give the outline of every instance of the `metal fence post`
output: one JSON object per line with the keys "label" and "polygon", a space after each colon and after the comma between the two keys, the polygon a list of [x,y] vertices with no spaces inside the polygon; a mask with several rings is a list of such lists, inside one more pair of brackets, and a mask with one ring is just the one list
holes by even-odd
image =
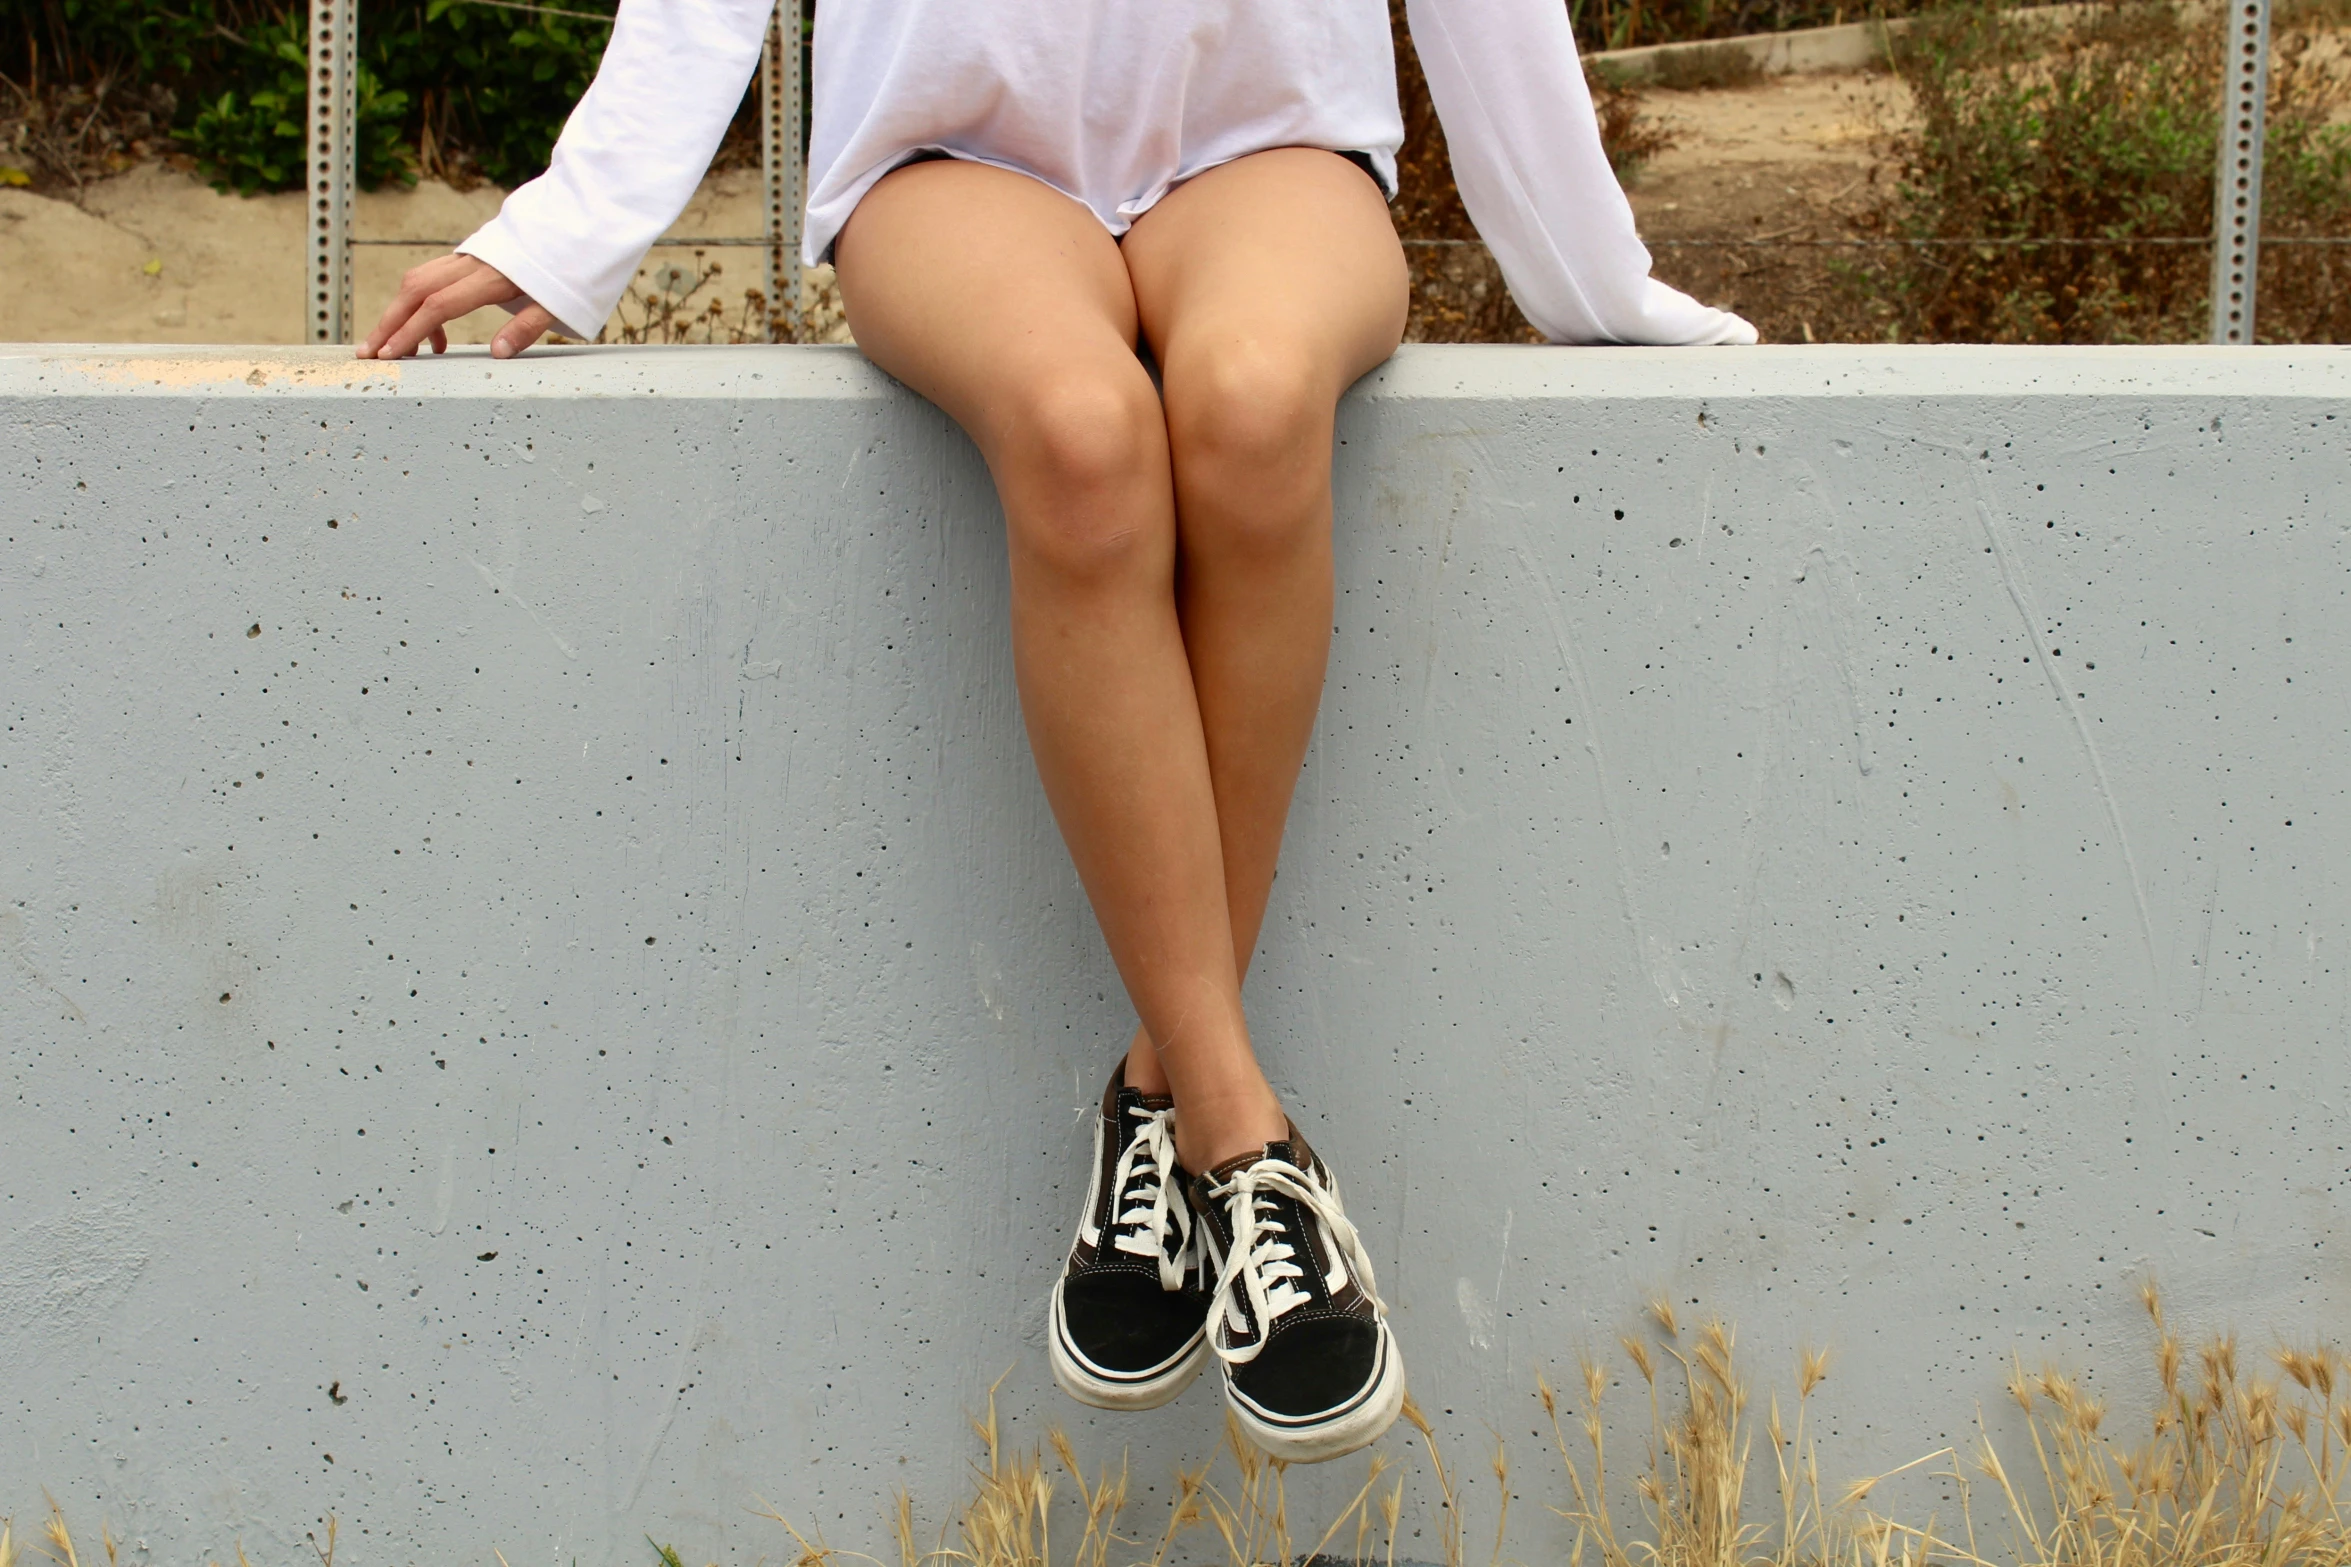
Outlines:
{"label": "metal fence post", "polygon": [[2270,0],[2228,0],[2224,36],[2224,103],[2214,191],[2214,245],[2210,339],[2213,344],[2248,344],[2254,341],[2258,270],[2264,129],[2269,58]]}
{"label": "metal fence post", "polygon": [[803,200],[804,169],[801,153],[803,0],[779,0],[768,33],[761,76],[761,125],[769,341],[795,342],[800,334],[799,306],[801,274],[799,255]]}
{"label": "metal fence post", "polygon": [[357,67],[357,0],[309,0],[306,170],[308,197],[308,337],[312,343],[346,343],[352,340],[352,216],[355,155],[355,82]]}

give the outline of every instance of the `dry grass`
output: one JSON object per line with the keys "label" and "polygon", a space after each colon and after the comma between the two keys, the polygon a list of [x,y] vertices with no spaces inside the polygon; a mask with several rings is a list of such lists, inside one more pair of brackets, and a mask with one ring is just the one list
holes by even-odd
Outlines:
{"label": "dry grass", "polygon": [[[2142,1297],[2157,1333],[2156,1366],[2163,1393],[2145,1442],[2129,1447],[2104,1433],[2104,1405],[2054,1368],[2029,1373],[2018,1363],[2007,1385],[2032,1434],[2033,1466],[2013,1476],[1987,1439],[1974,1456],[1976,1469],[1997,1490],[2005,1515],[2008,1548],[1989,1558],[1978,1553],[1972,1526],[1959,1542],[1886,1524],[1921,1551],[1968,1564],[2013,1561],[2033,1567],[2332,1567],[2351,1561],[2351,1524],[2344,1515],[2343,1482],[2351,1454],[2351,1361],[2326,1346],[2280,1347],[2271,1357],[2283,1381],[2240,1371],[2234,1337],[2216,1337],[2197,1351],[2193,1371],[2152,1287]],[[1956,1465],[1953,1473],[1964,1489],[1968,1476]]]}
{"label": "dry grass", "polygon": [[[2197,1354],[2194,1375],[2152,1289],[2146,1291],[2161,1395],[2145,1441],[2131,1446],[2105,1430],[2105,1407],[2057,1369],[2015,1370],[2008,1386],[2023,1415],[2032,1457],[2012,1467],[1983,1430],[1971,1454],[1945,1448],[1831,1493],[1824,1490],[1807,1416],[1829,1369],[1825,1352],[1799,1353],[1790,1403],[1771,1395],[1758,1417],[1726,1323],[1685,1330],[1669,1303],[1654,1303],[1647,1333],[1621,1341],[1646,1412],[1647,1436],[1626,1462],[1607,1442],[1608,1369],[1585,1361],[1579,1410],[1539,1380],[1566,1495],[1551,1509],[1571,1530],[1565,1567],[2256,1567],[2351,1567],[2351,1524],[2344,1515],[2346,1470],[2351,1468],[2351,1360],[2324,1346],[2278,1350],[2276,1380],[2241,1369],[2234,1340],[2216,1337]],[[1132,1538],[1122,1531],[1129,1490],[1124,1468],[1087,1477],[1065,1437],[1051,1436],[1052,1460],[1006,1447],[991,1393],[972,1499],[931,1546],[920,1543],[910,1498],[899,1496],[894,1527],[901,1567],[1162,1567],[1184,1532],[1203,1528],[1226,1567],[1289,1567],[1302,1562],[1392,1564],[1406,1508],[1406,1480],[1375,1454],[1348,1504],[1318,1531],[1294,1527],[1280,1463],[1261,1456],[1231,1428],[1215,1467],[1181,1473],[1168,1515]],[[1513,1470],[1499,1441],[1489,1461],[1497,1498],[1490,1524],[1468,1518],[1462,1488],[1420,1410],[1408,1401],[1404,1418],[1421,1439],[1440,1567],[1463,1567],[1491,1527],[1490,1567],[1504,1567]],[[1882,1514],[1869,1504],[1881,1485],[1913,1470],[1948,1483],[1958,1514],[1948,1523]],[[769,1508],[799,1548],[798,1567],[871,1561],[804,1535]]]}
{"label": "dry grass", "polygon": [[[1585,1364],[1587,1470],[1558,1437],[1574,1505],[1558,1510],[1576,1527],[1573,1566],[1591,1549],[1602,1567],[2009,1567],[2340,1567],[2351,1562],[2351,1523],[2345,1519],[2344,1473],[2351,1464],[2351,1361],[2326,1346],[2280,1348],[2273,1357],[2283,1381],[2241,1370],[2233,1337],[2215,1337],[2196,1354],[2196,1375],[2185,1375],[2186,1355],[2151,1286],[2142,1295],[2155,1335],[2155,1367],[2161,1391],[2145,1441],[2132,1445],[2107,1432],[2105,1406],[2055,1367],[2029,1373],[2018,1361],[2007,1384],[2031,1441],[2031,1465],[2012,1469],[1981,1425],[1972,1454],[1943,1449],[1850,1486],[1835,1502],[1826,1501],[1805,1423],[1809,1399],[1828,1374],[1825,1355],[1800,1355],[1792,1424],[1773,1399],[1762,1432],[1777,1489],[1776,1517],[1755,1519],[1745,1500],[1757,1438],[1728,1327],[1712,1322],[1686,1348],[1669,1305],[1653,1307],[1659,1343],[1628,1339],[1623,1347],[1648,1390],[1652,1439],[1636,1488],[1641,1515],[1628,1526],[1611,1513],[1599,1406],[1606,1376],[1596,1364]],[[1959,1510],[1950,1527],[1882,1514],[1867,1505],[1877,1486],[1910,1469],[1948,1480]],[[1546,1386],[1540,1394],[1560,1434],[1555,1397]],[[1679,1381],[1674,1401],[1660,1395],[1666,1381]]]}
{"label": "dry grass", "polygon": [[[35,1552],[62,1567],[82,1567],[77,1547],[60,1506],[54,1497],[45,1495],[48,1511],[40,1539],[34,1546]],[[14,1540],[12,1519],[0,1519],[0,1567],[18,1567],[20,1552]],[[108,1567],[119,1567],[119,1544],[108,1525],[101,1524],[101,1547]]]}
{"label": "dry grass", "polygon": [[611,340],[630,344],[730,343],[769,341],[768,308],[763,289],[743,288],[739,300],[730,299],[723,283],[724,264],[697,249],[688,263],[666,262],[640,269],[616,308],[617,333],[607,328]]}
{"label": "dry grass", "polygon": [[[697,248],[687,262],[666,261],[641,267],[616,307],[614,318],[595,341],[628,344],[737,344],[788,341],[807,343],[842,343],[851,341],[831,267],[821,266],[803,272],[797,321],[768,322],[768,302],[762,289],[748,286],[735,295],[725,284],[725,263]],[[758,268],[757,251],[745,247],[739,252]],[[580,341],[558,333],[551,339],[562,344]]]}
{"label": "dry grass", "polygon": [[168,129],[176,104],[168,90],[144,85],[125,85],[111,75],[99,77],[94,84],[22,83],[0,74],[0,186],[26,186],[38,193],[77,201],[91,181],[123,172],[146,158],[167,152],[172,145]]}
{"label": "dry grass", "polygon": [[[1313,1560],[1336,1561],[1328,1553],[1334,1542],[1344,1542],[1356,1567],[1392,1567],[1402,1508],[1402,1482],[1382,1490],[1388,1460],[1375,1454],[1352,1500],[1302,1552],[1292,1530],[1286,1486],[1287,1465],[1254,1449],[1228,1419],[1224,1448],[1210,1464],[1179,1472],[1167,1514],[1145,1533],[1123,1533],[1130,1486],[1123,1460],[1115,1474],[1106,1466],[1089,1478],[1063,1431],[1050,1432],[1051,1464],[1040,1447],[1016,1452],[1004,1440],[991,1387],[985,1417],[972,1425],[982,1447],[971,1496],[930,1545],[923,1544],[910,1494],[900,1491],[889,1523],[901,1567],[1153,1567],[1163,1567],[1180,1536],[1203,1528],[1215,1536],[1228,1561],[1248,1567],[1288,1567]],[[796,1552],[792,1567],[839,1567],[851,1561],[889,1567],[881,1558],[835,1547],[763,1503],[758,1512],[783,1527]],[[1427,1423],[1408,1399],[1405,1416],[1427,1434]],[[1231,1473],[1220,1483],[1212,1477],[1226,1463]],[[1055,1546],[1056,1518],[1064,1546]]]}
{"label": "dry grass", "polygon": [[[2351,1359],[2325,1345],[2276,1349],[2273,1376],[2242,1363],[2233,1337],[2215,1337],[2190,1355],[2146,1289],[2159,1395],[2143,1441],[2129,1442],[2108,1431],[2105,1405],[2060,1370],[2014,1368],[2008,1383],[2031,1451],[2004,1458],[1981,1423],[1972,1452],[1946,1447],[1832,1493],[1823,1489],[1807,1413],[1829,1370],[1825,1353],[1799,1353],[1790,1405],[1772,1395],[1758,1420],[1729,1326],[1717,1321],[1686,1331],[1668,1303],[1653,1304],[1647,1333],[1622,1340],[1648,1430],[1627,1460],[1608,1441],[1609,1370],[1589,1359],[1581,1367],[1580,1410],[1539,1380],[1536,1395],[1550,1422],[1564,1493],[1551,1510],[1569,1529],[1568,1567],[2351,1567],[2345,1487],[2351,1464]],[[990,1389],[970,1495],[929,1537],[910,1496],[901,1492],[888,1522],[897,1562],[837,1547],[764,1503],[758,1511],[784,1529],[797,1567],[1165,1567],[1182,1541],[1186,1560],[1221,1557],[1224,1567],[1395,1567],[1409,1488],[1386,1454],[1372,1454],[1348,1503],[1318,1529],[1293,1520],[1283,1464],[1256,1452],[1232,1426],[1212,1463],[1181,1472],[1165,1513],[1132,1521],[1126,1466],[1087,1471],[1061,1432],[1023,1451],[1006,1440]],[[1408,1400],[1404,1417],[1426,1450],[1423,1480],[1440,1567],[1465,1567],[1489,1527],[1466,1516],[1464,1491],[1420,1409]],[[1870,1499],[1887,1481],[1912,1470],[1940,1482],[1957,1507],[1949,1522],[1876,1511]],[[1488,1464],[1495,1483],[1489,1567],[1504,1567],[1513,1469],[1499,1441]],[[84,1567],[55,1501],[34,1551],[59,1567]],[[0,1567],[20,1567],[10,1524],[0,1519]],[[312,1545],[320,1567],[333,1567],[333,1521]],[[683,1567],[673,1549],[655,1545],[663,1567]],[[117,1542],[102,1529],[105,1559],[115,1567]]]}
{"label": "dry grass", "polygon": [[[1796,1567],[1847,1561],[1851,1509],[1823,1504],[1816,1457],[1805,1428],[1810,1398],[1827,1376],[1827,1355],[1808,1349],[1799,1355],[1794,1423],[1785,1421],[1776,1395],[1770,1402],[1764,1428],[1778,1494],[1778,1515],[1771,1523],[1748,1517],[1746,1489],[1756,1442],[1746,1385],[1736,1367],[1734,1332],[1719,1320],[1707,1323],[1686,1345],[1673,1306],[1660,1299],[1650,1307],[1655,1343],[1628,1336],[1621,1343],[1646,1392],[1651,1436],[1634,1486],[1640,1515],[1620,1522],[1612,1507],[1601,1407],[1609,1380],[1603,1366],[1587,1358],[1581,1367],[1586,1405],[1577,1422],[1586,1452],[1580,1463],[1563,1430],[1557,1394],[1545,1381],[1537,1384],[1573,1501],[1556,1511],[1576,1529],[1570,1567],[1581,1567],[1588,1550],[1602,1567]],[[1668,1402],[1667,1383],[1678,1380],[1678,1409]]]}

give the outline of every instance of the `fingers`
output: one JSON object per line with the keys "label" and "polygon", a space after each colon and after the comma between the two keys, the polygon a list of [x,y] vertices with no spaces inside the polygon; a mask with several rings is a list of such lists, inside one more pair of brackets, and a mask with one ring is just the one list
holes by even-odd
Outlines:
{"label": "fingers", "polygon": [[520,293],[505,275],[474,257],[451,255],[421,265],[404,276],[400,290],[357,355],[364,358],[401,358],[413,353],[430,338],[439,352],[446,348],[445,324],[485,305],[504,303],[516,299]]}
{"label": "fingers", "polygon": [[524,307],[493,339],[492,352],[494,358],[511,358],[532,346],[556,324],[550,312],[534,302]]}
{"label": "fingers", "polygon": [[386,344],[408,323],[424,300],[453,278],[464,275],[470,258],[451,255],[436,258],[411,269],[403,276],[400,288],[359,350],[358,358],[391,357],[383,352]]}
{"label": "fingers", "polygon": [[377,348],[376,357],[399,358],[411,354],[432,334],[450,322],[486,305],[502,303],[516,296],[513,286],[501,273],[477,262],[478,270],[450,281],[422,298],[406,322],[399,325]]}
{"label": "fingers", "polygon": [[436,326],[431,333],[431,340],[435,355],[447,353],[448,341],[445,329]]}

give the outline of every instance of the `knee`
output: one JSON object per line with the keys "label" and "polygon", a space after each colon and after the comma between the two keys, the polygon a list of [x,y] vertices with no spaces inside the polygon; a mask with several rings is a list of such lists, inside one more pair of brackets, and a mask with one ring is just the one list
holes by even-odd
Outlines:
{"label": "knee", "polygon": [[1083,577],[1113,574],[1170,545],[1169,505],[1151,490],[1167,486],[1160,407],[1138,365],[1130,376],[1067,369],[1008,394],[1001,406],[992,454],[1016,550],[1030,563],[1060,574]]}
{"label": "knee", "polygon": [[1324,528],[1331,459],[1331,428],[1335,399],[1308,355],[1263,342],[1245,342],[1187,358],[1168,373],[1167,419],[1178,494],[1184,510],[1186,547],[1250,551],[1289,548]]}
{"label": "knee", "polygon": [[1327,432],[1334,402],[1308,353],[1259,338],[1186,353],[1168,367],[1167,421],[1178,465],[1205,479],[1228,473],[1254,484],[1302,471],[1320,471],[1328,466]]}

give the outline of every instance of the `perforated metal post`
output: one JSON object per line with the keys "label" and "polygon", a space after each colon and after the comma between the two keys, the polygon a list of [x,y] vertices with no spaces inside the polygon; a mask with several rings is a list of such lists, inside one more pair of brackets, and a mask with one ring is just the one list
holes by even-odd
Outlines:
{"label": "perforated metal post", "polygon": [[799,334],[800,265],[799,256],[805,172],[801,155],[803,0],[780,0],[769,29],[761,76],[761,116],[766,272],[770,341],[797,341]]}
{"label": "perforated metal post", "polygon": [[2269,54],[2270,0],[2227,0],[2224,39],[2224,103],[2214,197],[2214,246],[2210,340],[2215,344],[2248,344],[2254,341],[2257,286],[2264,131]]}
{"label": "perforated metal post", "polygon": [[307,289],[310,342],[343,343],[352,341],[352,216],[355,155],[355,84],[357,65],[357,0],[309,0],[307,122],[308,254]]}

